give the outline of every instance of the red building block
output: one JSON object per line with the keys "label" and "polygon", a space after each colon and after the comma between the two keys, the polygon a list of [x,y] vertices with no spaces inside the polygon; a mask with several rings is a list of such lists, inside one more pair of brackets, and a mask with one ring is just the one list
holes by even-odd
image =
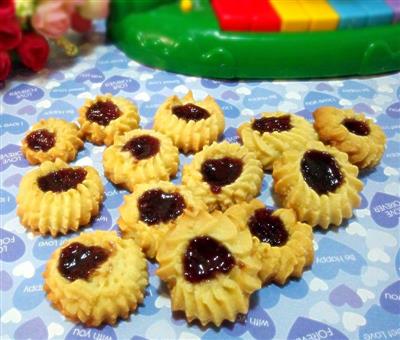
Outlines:
{"label": "red building block", "polygon": [[252,7],[251,3],[254,2],[251,0],[212,0],[212,4],[213,8],[218,20],[221,29],[227,31],[249,31],[251,26],[251,17]]}
{"label": "red building block", "polygon": [[254,3],[252,12],[251,29],[253,31],[280,31],[281,25],[281,20],[277,13],[268,0],[252,0],[248,2]]}
{"label": "red building block", "polygon": [[212,5],[221,29],[227,31],[279,31],[281,26],[281,20],[277,13],[268,0],[212,0]]}

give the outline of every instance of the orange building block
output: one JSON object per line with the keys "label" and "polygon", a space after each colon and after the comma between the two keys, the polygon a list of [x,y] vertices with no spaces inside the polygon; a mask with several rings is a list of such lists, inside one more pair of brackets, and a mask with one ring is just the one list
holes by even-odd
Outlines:
{"label": "orange building block", "polygon": [[281,20],[281,31],[293,32],[306,31],[308,30],[310,25],[311,19],[309,15],[297,0],[270,0],[270,3],[277,13]]}
{"label": "orange building block", "polygon": [[317,31],[336,30],[338,26],[339,22],[339,15],[334,9],[328,2],[327,0],[298,0],[300,4],[304,9],[307,13],[310,18],[309,31]]}

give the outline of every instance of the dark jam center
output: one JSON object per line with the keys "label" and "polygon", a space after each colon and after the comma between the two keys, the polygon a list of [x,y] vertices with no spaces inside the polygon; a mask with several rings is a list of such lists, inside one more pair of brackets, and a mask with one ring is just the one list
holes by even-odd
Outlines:
{"label": "dark jam center", "polygon": [[349,131],[354,134],[362,136],[366,136],[370,134],[370,130],[368,125],[365,122],[354,119],[345,119],[342,123],[347,129]]}
{"label": "dark jam center", "polygon": [[288,239],[288,233],[282,221],[279,217],[271,215],[273,211],[265,208],[260,209],[256,210],[247,223],[252,234],[258,238],[261,242],[268,243],[272,246],[281,246],[285,245]]}
{"label": "dark jam center", "polygon": [[183,257],[184,275],[185,279],[190,282],[195,283],[214,278],[219,272],[224,274],[229,273],[235,264],[235,259],[229,250],[221,243],[211,237],[204,236],[194,238],[190,242]]}
{"label": "dark jam center", "polygon": [[77,169],[70,168],[66,168],[56,171],[52,172],[47,175],[38,178],[38,184],[41,190],[45,192],[49,191],[56,192],[68,191],[69,189],[74,188],[85,179],[87,173],[85,169],[81,168],[75,168]]}
{"label": "dark jam center", "polygon": [[329,153],[316,150],[308,150],[303,156],[301,163],[301,170],[304,179],[309,186],[320,195],[335,191],[343,182],[343,176],[339,166],[334,157],[332,157]]}
{"label": "dark jam center", "polygon": [[62,276],[63,276],[70,281],[74,281],[78,279],[82,279],[87,280],[94,271],[109,258],[109,252],[105,249],[98,246],[86,246],[78,242],[73,242],[62,250],[59,259],[58,269]]}
{"label": "dark jam center", "polygon": [[208,111],[196,105],[192,104],[189,103],[189,104],[173,106],[172,109],[172,113],[176,116],[181,119],[183,119],[186,121],[191,121],[189,120],[197,121],[203,119],[207,119],[210,115]]}
{"label": "dark jam center", "polygon": [[175,219],[182,214],[186,206],[183,197],[178,193],[167,193],[159,189],[155,189],[153,190],[149,190],[144,193],[140,197],[138,201],[138,207],[140,215],[140,219],[147,224],[150,225],[161,223],[165,223]]}
{"label": "dark jam center", "polygon": [[29,133],[26,139],[29,148],[35,151],[45,151],[45,152],[52,148],[55,144],[56,140],[55,138],[55,134],[51,132],[46,129],[39,129]]}
{"label": "dark jam center", "polygon": [[158,139],[147,135],[136,137],[130,140],[123,146],[122,151],[129,151],[136,159],[140,160],[149,158],[158,153],[160,148],[160,143]]}
{"label": "dark jam center", "polygon": [[121,113],[118,107],[113,102],[109,101],[99,101],[90,106],[86,114],[87,119],[98,124],[103,126],[107,126],[111,121],[117,119]]}
{"label": "dark jam center", "polygon": [[289,114],[284,116],[276,117],[263,117],[255,120],[252,124],[252,129],[258,131],[261,133],[269,132],[267,133],[278,132],[287,131],[291,129],[292,127],[290,118]]}
{"label": "dark jam center", "polygon": [[242,161],[239,159],[227,157],[219,159],[213,159],[207,160],[202,164],[201,171],[203,178],[210,186],[212,192],[217,193],[221,192],[221,187],[229,184],[234,182],[240,175],[242,171],[243,165]]}

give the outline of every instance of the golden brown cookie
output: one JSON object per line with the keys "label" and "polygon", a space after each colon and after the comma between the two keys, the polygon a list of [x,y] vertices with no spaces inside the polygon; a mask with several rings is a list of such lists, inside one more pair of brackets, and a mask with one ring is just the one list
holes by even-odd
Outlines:
{"label": "golden brown cookie", "polygon": [[332,225],[339,226],[343,219],[351,217],[353,213],[353,209],[359,206],[361,199],[359,192],[363,189],[363,184],[358,178],[358,168],[350,163],[346,154],[333,147],[326,146],[320,142],[309,142],[303,150],[291,150],[284,152],[283,156],[274,163],[273,169],[274,189],[280,197],[283,207],[295,209],[299,220],[308,223],[313,227],[318,225],[325,229]]}
{"label": "golden brown cookie", "polygon": [[386,137],[382,129],[370,119],[366,118],[364,114],[356,114],[353,110],[345,109],[340,109],[333,107],[320,107],[313,113],[315,121],[314,126],[319,135],[320,139],[325,143],[329,144],[348,154],[350,163],[357,165],[360,169],[371,168],[377,165],[382,157],[385,149]]}
{"label": "golden brown cookie", "polygon": [[218,211],[212,215],[204,211],[196,217],[185,216],[178,222],[176,227],[168,233],[157,254],[159,268],[156,273],[169,286],[171,297],[171,307],[173,311],[183,311],[189,323],[197,318],[203,326],[211,322],[218,326],[225,320],[234,321],[239,313],[247,313],[249,304],[249,297],[253,292],[261,287],[261,281],[258,276],[261,266],[252,237],[249,231],[245,229],[241,229],[223,214]]}
{"label": "golden brown cookie", "polygon": [[45,161],[54,161],[57,157],[66,162],[69,162],[75,159],[78,151],[83,147],[83,142],[80,138],[78,126],[65,120],[53,118],[50,118],[46,120],[42,119],[37,123],[32,126],[22,141],[21,150],[24,155],[30,164],[39,164]]}
{"label": "golden brown cookie", "polygon": [[79,110],[79,116],[78,120],[81,127],[81,133],[84,138],[97,145],[111,145],[117,136],[120,136],[131,130],[138,128],[140,118],[138,114],[137,107],[130,101],[122,97],[114,97],[110,94],[98,96],[94,99],[88,99],[85,103]]}
{"label": "golden brown cookie", "polygon": [[318,140],[318,137],[311,124],[304,118],[296,115],[280,112],[269,113],[263,112],[261,118],[254,119],[241,125],[238,129],[238,133],[244,145],[251,151],[255,153],[257,157],[261,162],[265,170],[271,170],[274,161],[278,159],[285,150],[294,149],[302,149],[307,141]]}
{"label": "golden brown cookie", "polygon": [[181,186],[176,186],[169,182],[161,181],[148,184],[140,184],[136,186],[133,193],[124,197],[124,204],[119,208],[120,216],[118,223],[124,238],[131,238],[135,240],[149,258],[154,258],[159,247],[167,232],[176,225],[181,218],[186,215],[195,216],[202,210],[207,209],[201,201],[195,199],[190,191]]}
{"label": "golden brown cookie", "polygon": [[186,153],[199,151],[206,145],[208,145],[217,140],[224,130],[224,114],[221,108],[212,97],[208,96],[203,101],[195,101],[190,90],[182,100],[175,96],[171,96],[160,106],[155,115],[154,120],[154,129],[161,132],[170,137],[175,145],[181,150]]}
{"label": "golden brown cookie", "polygon": [[206,146],[202,151],[194,155],[192,162],[183,168],[182,183],[207,205],[210,211],[217,209],[225,210],[230,206],[236,203],[247,201],[255,197],[260,191],[263,175],[263,173],[260,161],[255,157],[254,153],[248,151],[247,148],[236,143],[232,144],[225,141],[221,143],[214,143],[210,146]]}
{"label": "golden brown cookie", "polygon": [[144,290],[148,283],[145,257],[133,240],[119,238],[115,232],[105,231],[98,231],[90,233],[83,233],[69,241],[55,251],[48,262],[43,276],[45,280],[44,287],[47,297],[56,309],[72,321],[80,322],[89,327],[96,327],[102,324],[115,324],[118,318],[127,319],[131,313],[144,298]]}
{"label": "golden brown cookie", "polygon": [[259,274],[260,279],[265,283],[272,281],[282,285],[290,278],[300,278],[305,268],[312,265],[314,252],[313,247],[313,237],[312,228],[307,224],[299,222],[294,211],[290,209],[279,209],[275,210],[267,208],[261,201],[254,199],[248,203],[246,202],[235,205],[225,211],[225,215],[241,228],[248,229],[255,239],[257,248],[262,262],[262,268]]}
{"label": "golden brown cookie", "polygon": [[132,192],[135,186],[142,183],[147,183],[151,181],[168,180],[176,175],[178,170],[179,160],[179,151],[168,137],[158,132],[151,130],[141,130],[137,129],[116,138],[115,143],[107,148],[104,152],[103,157],[103,163],[105,175],[115,184],[125,187]]}
{"label": "golden brown cookie", "polygon": [[97,216],[103,199],[104,189],[99,175],[95,169],[89,166],[83,167],[72,167],[59,159],[54,162],[46,161],[37,168],[29,172],[22,178],[17,197],[17,213],[20,218],[21,223],[27,228],[42,235],[49,234],[55,236],[58,234],[65,234],[70,231],[76,231],[80,226],[87,225],[93,217]]}

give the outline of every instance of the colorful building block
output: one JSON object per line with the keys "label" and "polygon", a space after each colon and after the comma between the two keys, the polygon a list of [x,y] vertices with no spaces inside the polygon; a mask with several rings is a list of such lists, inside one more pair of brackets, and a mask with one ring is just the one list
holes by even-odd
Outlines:
{"label": "colorful building block", "polygon": [[251,31],[280,31],[281,25],[281,20],[279,16],[268,0],[249,0],[248,3],[253,3],[252,6],[253,8],[251,20]]}
{"label": "colorful building block", "polygon": [[394,14],[393,21],[394,22],[399,22],[400,20],[400,0],[386,0],[386,3],[391,7]]}
{"label": "colorful building block", "polygon": [[329,0],[330,4],[339,15],[339,22],[338,29],[345,29],[361,27],[366,26],[368,18],[367,14],[360,5],[352,0]]}
{"label": "colorful building block", "polygon": [[339,16],[337,12],[330,5],[326,0],[298,0],[300,4],[304,9],[310,18],[309,31],[317,31],[336,30],[339,20]]}
{"label": "colorful building block", "polygon": [[212,5],[216,14],[221,29],[227,31],[280,31],[281,21],[277,13],[267,0],[212,0]]}
{"label": "colorful building block", "polygon": [[389,24],[393,22],[394,13],[390,6],[386,2],[385,0],[353,0],[360,5],[367,14],[368,18],[367,23],[368,26],[372,26],[384,24]]}
{"label": "colorful building block", "polygon": [[233,1],[229,0],[212,0],[212,6],[217,17],[219,25],[221,30],[230,31],[249,31],[251,26],[251,14],[252,7],[248,5],[248,0],[237,0]]}
{"label": "colorful building block", "polygon": [[300,4],[297,0],[289,0],[291,1],[283,0],[270,0],[270,3],[276,12],[279,16],[281,20],[281,31],[293,31],[291,32],[307,31],[309,27],[310,23],[310,18],[306,11]]}

